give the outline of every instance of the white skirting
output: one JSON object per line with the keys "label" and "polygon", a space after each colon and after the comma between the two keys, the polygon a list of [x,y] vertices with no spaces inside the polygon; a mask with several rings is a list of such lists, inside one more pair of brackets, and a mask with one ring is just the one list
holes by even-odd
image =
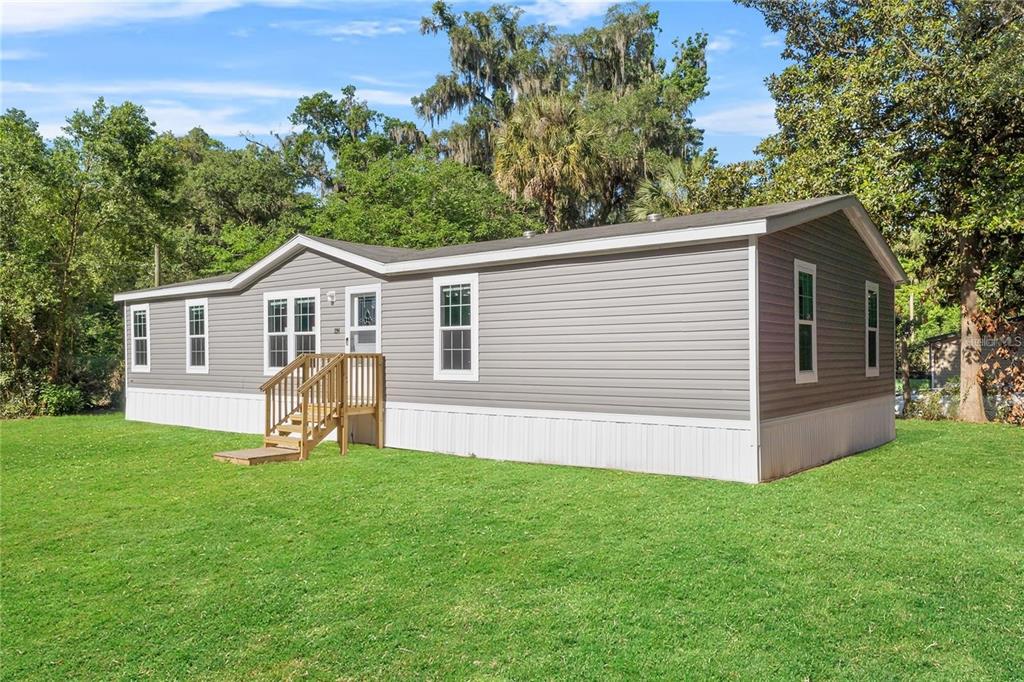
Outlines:
{"label": "white skirting", "polygon": [[[748,420],[707,420],[639,415],[543,411],[389,402],[385,410],[385,444],[390,447],[512,461],[570,465],[730,480],[753,483],[758,481],[756,453]],[[126,419],[244,433],[263,434],[264,403],[262,394],[242,394],[128,387],[127,392]],[[372,418],[356,417],[352,425],[356,441],[372,441]]]}
{"label": "white skirting", "polygon": [[789,416],[767,420],[761,423],[761,480],[771,480],[822,464],[844,456],[870,449],[895,439],[894,396],[889,395]]}
{"label": "white skirting", "polygon": [[126,392],[125,417],[129,420],[184,426],[240,433],[262,434],[264,430],[264,397],[262,393],[228,393],[127,387]]}
{"label": "white skirting", "polygon": [[493,459],[615,469],[757,483],[757,465],[749,421],[686,419],[654,416],[522,410],[389,402],[386,409],[385,440],[387,446]]}

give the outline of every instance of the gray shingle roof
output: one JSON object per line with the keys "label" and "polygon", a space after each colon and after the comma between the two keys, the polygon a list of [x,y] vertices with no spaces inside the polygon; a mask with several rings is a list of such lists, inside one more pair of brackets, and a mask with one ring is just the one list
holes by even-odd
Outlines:
{"label": "gray shingle roof", "polygon": [[430,258],[486,252],[528,246],[573,242],[632,234],[641,234],[759,220],[783,215],[845,198],[845,194],[806,200],[665,218],[655,222],[643,221],[577,229],[553,233],[537,234],[529,238],[521,237],[464,244],[428,249],[412,249],[392,247],[373,246],[319,237],[310,237],[318,241],[384,263],[390,263]]}
{"label": "gray shingle roof", "polygon": [[160,285],[160,286],[134,290],[139,292],[156,291],[180,286],[184,284],[192,284],[213,283],[223,281],[227,281],[238,275],[240,272],[231,272],[208,277]]}

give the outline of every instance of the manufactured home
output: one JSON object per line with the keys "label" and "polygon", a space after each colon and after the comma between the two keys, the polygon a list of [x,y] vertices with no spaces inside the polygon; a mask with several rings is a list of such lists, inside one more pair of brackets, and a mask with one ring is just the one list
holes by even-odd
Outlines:
{"label": "manufactured home", "polygon": [[841,196],[423,250],[372,246],[299,235],[241,273],[116,294],[125,315],[126,418],[263,435],[266,450],[286,459],[335,432],[342,448],[351,439],[392,447],[500,459],[616,469],[753,482],[772,480],[894,439],[894,288],[907,277],[858,199]]}

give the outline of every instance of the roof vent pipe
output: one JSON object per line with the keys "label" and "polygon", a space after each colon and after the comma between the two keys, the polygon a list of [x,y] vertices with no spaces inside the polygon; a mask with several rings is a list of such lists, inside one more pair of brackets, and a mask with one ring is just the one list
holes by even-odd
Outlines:
{"label": "roof vent pipe", "polygon": [[656,222],[660,220],[662,216],[658,213],[651,213],[647,215],[647,222]]}
{"label": "roof vent pipe", "polygon": [[532,230],[524,230],[522,234],[523,237],[528,239],[534,236],[535,232]]}

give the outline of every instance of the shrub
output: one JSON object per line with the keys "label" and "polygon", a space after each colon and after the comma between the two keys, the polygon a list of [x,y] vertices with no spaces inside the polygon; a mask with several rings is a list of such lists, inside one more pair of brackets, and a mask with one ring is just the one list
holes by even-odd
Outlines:
{"label": "shrub", "polygon": [[918,397],[910,403],[909,416],[929,420],[955,419],[958,415],[959,399],[959,379],[953,378],[938,389],[925,390],[920,392]]}
{"label": "shrub", "polygon": [[39,378],[35,372],[22,368],[15,370],[5,369],[0,371],[0,418],[6,419],[32,416],[36,412],[37,406]]}
{"label": "shrub", "polygon": [[74,413],[82,410],[85,404],[82,393],[78,387],[67,385],[56,385],[47,383],[40,388],[40,411],[44,414],[54,416]]}

